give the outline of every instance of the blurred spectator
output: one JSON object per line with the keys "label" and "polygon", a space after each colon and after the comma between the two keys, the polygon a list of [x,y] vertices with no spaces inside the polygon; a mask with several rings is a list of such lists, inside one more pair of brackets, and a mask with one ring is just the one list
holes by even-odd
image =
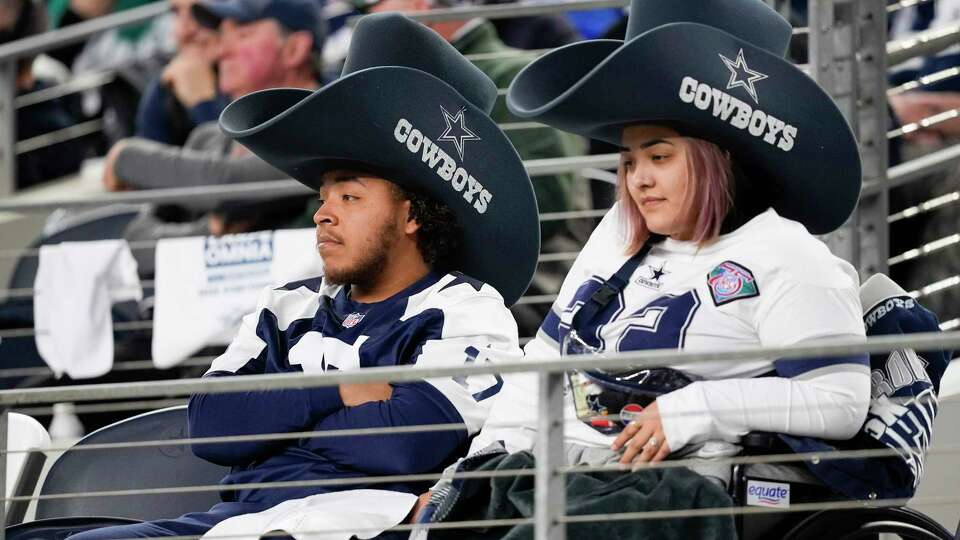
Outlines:
{"label": "blurred spectator", "polygon": [[[324,35],[324,28],[319,3],[312,0],[210,0],[193,5],[193,13],[199,23],[209,28],[220,27],[220,44],[218,58],[220,92],[232,99],[254,91],[277,87],[294,87],[312,89],[319,87],[319,61]],[[276,180],[286,176],[223,135],[214,121],[200,125],[191,132],[183,148],[138,138],[123,140],[116,144],[107,155],[103,181],[108,190],[165,188]],[[238,232],[245,229],[230,221],[229,205],[224,205],[202,224],[211,232]],[[300,215],[303,209],[305,198],[298,198],[296,205],[283,214],[287,221]],[[232,214],[242,214],[262,227],[272,228],[282,225],[275,222],[263,223],[246,210]],[[264,215],[272,215],[277,201],[258,201]],[[163,231],[139,226],[141,238],[161,236]],[[180,202],[197,210],[209,210],[203,205],[186,200]],[[200,233],[195,227],[190,233]]]}
{"label": "blurred spectator", "polygon": [[[80,138],[58,143],[17,155],[17,188],[22,189],[44,181],[76,172],[88,152],[89,138]],[[69,127],[77,123],[77,119],[71,114],[61,98],[57,98],[18,108],[16,114],[16,126],[17,140],[21,141]],[[19,39],[45,31],[46,19],[41,6],[32,0],[0,0],[0,44]],[[18,96],[45,89],[54,84],[50,81],[35,77],[33,67],[34,58],[21,58],[17,65],[16,92]]]}
{"label": "blurred spectator", "polygon": [[[117,28],[100,33],[81,42],[50,51],[51,55],[69,67],[74,75],[93,73],[112,72],[116,76],[101,88],[83,92],[82,113],[86,118],[100,117],[103,121],[102,137],[106,147],[119,139],[133,135],[138,103],[149,81],[160,73],[167,58],[173,54],[174,47],[169,28],[172,23],[172,17],[162,16],[144,23],[124,28]],[[156,0],[48,0],[47,11],[53,28],[60,28],[101,16],[145,5]]]}
{"label": "blurred spectator", "polygon": [[[899,125],[913,123],[942,112],[960,108],[960,77],[945,78],[921,88],[892,96],[890,102]],[[960,0],[937,0],[897,10],[890,20],[890,40],[907,39],[917,32],[943,28],[956,24],[960,17]],[[960,45],[954,45],[932,56],[915,58],[891,67],[890,84],[896,86],[951,68],[960,67]],[[910,133],[905,138],[923,144],[936,144],[946,137],[953,138],[960,135],[960,120],[951,120]]]}
{"label": "blurred spectator", "polygon": [[136,124],[136,136],[173,145],[184,145],[191,130],[200,124],[216,120],[227,103],[226,98],[218,92],[215,67],[218,43],[217,31],[201,27],[194,18],[191,10],[194,0],[170,0],[174,15],[171,32],[177,47],[177,53],[166,66],[161,76],[150,81],[139,103]]}
{"label": "blurred spectator", "polygon": [[[500,38],[508,47],[530,50],[555,48],[581,39],[579,32],[564,15],[560,14],[504,18],[491,20]],[[514,3],[516,0],[486,0],[483,4],[503,4]]]}

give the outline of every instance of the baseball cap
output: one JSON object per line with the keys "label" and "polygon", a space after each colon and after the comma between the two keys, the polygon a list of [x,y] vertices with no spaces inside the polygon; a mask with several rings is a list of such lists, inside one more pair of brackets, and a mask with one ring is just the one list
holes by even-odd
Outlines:
{"label": "baseball cap", "polygon": [[290,31],[306,31],[313,35],[313,49],[321,50],[326,33],[325,22],[322,13],[322,2],[318,0],[202,0],[192,6],[192,12],[199,25],[216,30],[224,19],[232,19],[242,24],[264,19],[273,19]]}

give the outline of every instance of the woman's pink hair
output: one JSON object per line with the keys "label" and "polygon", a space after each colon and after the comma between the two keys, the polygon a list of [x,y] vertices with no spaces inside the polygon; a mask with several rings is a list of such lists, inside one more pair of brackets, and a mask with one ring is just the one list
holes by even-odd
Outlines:
{"label": "woman's pink hair", "polygon": [[[722,150],[716,145],[705,140],[689,137],[682,137],[686,144],[686,159],[688,183],[684,206],[688,216],[692,214],[696,216],[692,241],[699,245],[704,245],[719,236],[723,222],[732,206],[733,175],[731,158],[728,153]],[[618,173],[617,197],[621,204],[621,225],[627,239],[626,253],[633,254],[640,249],[649,236],[649,231],[643,218],[627,189],[625,176],[621,168]]]}

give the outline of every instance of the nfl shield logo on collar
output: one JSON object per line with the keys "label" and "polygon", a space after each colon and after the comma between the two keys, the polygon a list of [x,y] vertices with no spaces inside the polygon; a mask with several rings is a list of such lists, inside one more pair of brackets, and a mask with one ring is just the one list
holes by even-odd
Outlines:
{"label": "nfl shield logo on collar", "polygon": [[751,271],[743,266],[731,261],[725,261],[716,267],[708,274],[707,279],[713,301],[717,307],[740,299],[755,297],[759,295],[758,285]]}
{"label": "nfl shield logo on collar", "polygon": [[364,318],[365,314],[355,312],[350,314],[343,320],[342,325],[345,328],[351,328],[357,325]]}

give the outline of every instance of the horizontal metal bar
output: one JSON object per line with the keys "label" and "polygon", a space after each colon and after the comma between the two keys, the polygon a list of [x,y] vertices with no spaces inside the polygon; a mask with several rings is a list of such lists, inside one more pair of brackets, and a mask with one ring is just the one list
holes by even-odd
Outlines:
{"label": "horizontal metal bar", "polygon": [[888,223],[895,223],[899,221],[930,212],[946,205],[955,203],[960,200],[960,191],[956,191],[933,198],[922,203],[905,209],[892,215],[888,216]]}
{"label": "horizontal metal bar", "polygon": [[[0,369],[0,379],[50,375],[52,372],[47,366],[42,367],[8,368]],[[111,372],[117,372],[151,370],[157,368],[152,360],[135,360],[115,363],[111,369]],[[177,364],[177,367],[198,367],[209,366],[216,356],[205,356],[188,358]]]}
{"label": "horizontal metal bar", "polygon": [[736,362],[760,358],[794,359],[839,356],[862,353],[884,352],[903,347],[911,347],[919,350],[960,348],[960,332],[934,332],[905,335],[871,337],[864,340],[852,339],[825,340],[787,347],[748,347],[724,351],[653,350],[558,358],[529,358],[519,362],[491,363],[433,367],[407,366],[376,367],[315,374],[296,373],[198,379],[79,385],[68,387],[24,389],[0,391],[0,405],[20,405],[70,401],[84,402],[105,399],[122,399],[152,397],[173,397],[196,393],[223,393],[243,391],[306,388],[352,383],[416,381],[429,378],[531,372],[558,372],[586,368],[601,369],[626,366],[649,367],[714,362]]}
{"label": "horizontal metal bar", "polygon": [[895,256],[888,259],[888,265],[894,265],[906,261],[922,257],[934,252],[942,250],[960,243],[960,232],[952,235],[933,241]]}
{"label": "horizontal metal bar", "polygon": [[898,2],[896,2],[887,6],[887,14],[893,13],[902,9],[911,7],[930,2],[931,0],[901,0]]}
{"label": "horizontal metal bar", "polygon": [[908,293],[911,296],[915,298],[920,298],[955,287],[960,285],[960,275],[955,275],[930,284]]}
{"label": "horizontal metal bar", "polygon": [[165,0],[160,0],[143,6],[122,11],[64,27],[56,30],[46,32],[15,41],[0,45],[0,62],[32,56],[62,46],[83,41],[96,34],[116,28],[120,28],[145,22],[170,11],[169,3]]}
{"label": "horizontal metal bar", "polygon": [[888,89],[887,93],[888,97],[894,96],[918,89],[929,85],[960,76],[960,68],[956,67],[953,67],[923,76],[916,80],[905,83],[899,86]]}
{"label": "horizontal metal bar", "polygon": [[102,129],[103,123],[103,119],[94,119],[88,121],[19,141],[15,145],[15,153],[19,155],[98,132]]}
{"label": "horizontal metal bar", "polygon": [[[359,484],[373,484],[435,481],[441,479],[443,473],[425,473],[419,474],[339,478],[326,478],[325,479],[228,484],[168,487],[164,488],[134,489],[87,492],[59,493],[31,496],[4,497],[0,502],[43,500],[56,500],[82,498],[130,496],[141,494],[174,494],[204,492],[237,491],[251,489],[277,489],[301,487],[345,486]],[[533,469],[516,469],[512,470],[470,471],[456,474],[462,478],[479,478],[533,476]]]}
{"label": "horizontal metal bar", "polygon": [[887,179],[882,185],[874,181],[864,183],[860,195],[872,195],[878,193],[883,189],[889,189],[918,180],[932,173],[951,168],[960,164],[960,143],[931,153],[889,168]]}
{"label": "horizontal metal bar", "polygon": [[[409,17],[421,22],[436,22],[465,20],[475,18],[495,19],[520,17],[560,13],[568,11],[623,7],[629,5],[629,0],[562,0],[561,1],[527,2],[486,5],[479,5],[434,9],[426,11],[403,12]],[[358,16],[348,20],[348,24],[355,24],[362,17]]]}
{"label": "horizontal metal bar", "polygon": [[[97,403],[79,404],[74,406],[74,413],[78,415],[111,412],[148,411],[164,408],[184,405],[188,402],[185,398],[171,398],[169,399],[160,399],[129,401],[114,403]],[[11,409],[11,411],[31,416],[52,416],[54,412],[52,405]],[[18,453],[12,450],[7,453]],[[46,449],[52,451],[57,449]]]}
{"label": "horizontal metal bar", "polygon": [[955,24],[950,26],[919,32],[906,39],[888,43],[886,48],[888,57],[888,65],[892,66],[918,56],[932,56],[953,45],[960,42],[960,25]]}
{"label": "horizontal metal bar", "polygon": [[[185,200],[202,201],[239,200],[257,199],[268,195],[274,197],[313,194],[312,190],[294,180],[287,179],[279,180],[271,181],[136,191],[98,194],[94,196],[72,197],[63,197],[34,200],[0,200],[0,211],[28,212],[47,211],[59,208],[82,208],[112,204],[135,204],[177,202]],[[616,154],[539,159],[525,161],[524,165],[531,176],[543,176],[576,171],[585,167],[616,167],[620,157]]]}
{"label": "horizontal metal bar", "polygon": [[943,111],[916,122],[906,124],[900,127],[887,132],[887,139],[893,139],[952,120],[956,119],[960,114],[960,108]]}
{"label": "horizontal metal bar", "polygon": [[24,108],[39,103],[62,97],[66,95],[104,86],[116,79],[116,71],[92,73],[78,75],[64,83],[21,95],[16,98],[14,103],[17,108]]}

